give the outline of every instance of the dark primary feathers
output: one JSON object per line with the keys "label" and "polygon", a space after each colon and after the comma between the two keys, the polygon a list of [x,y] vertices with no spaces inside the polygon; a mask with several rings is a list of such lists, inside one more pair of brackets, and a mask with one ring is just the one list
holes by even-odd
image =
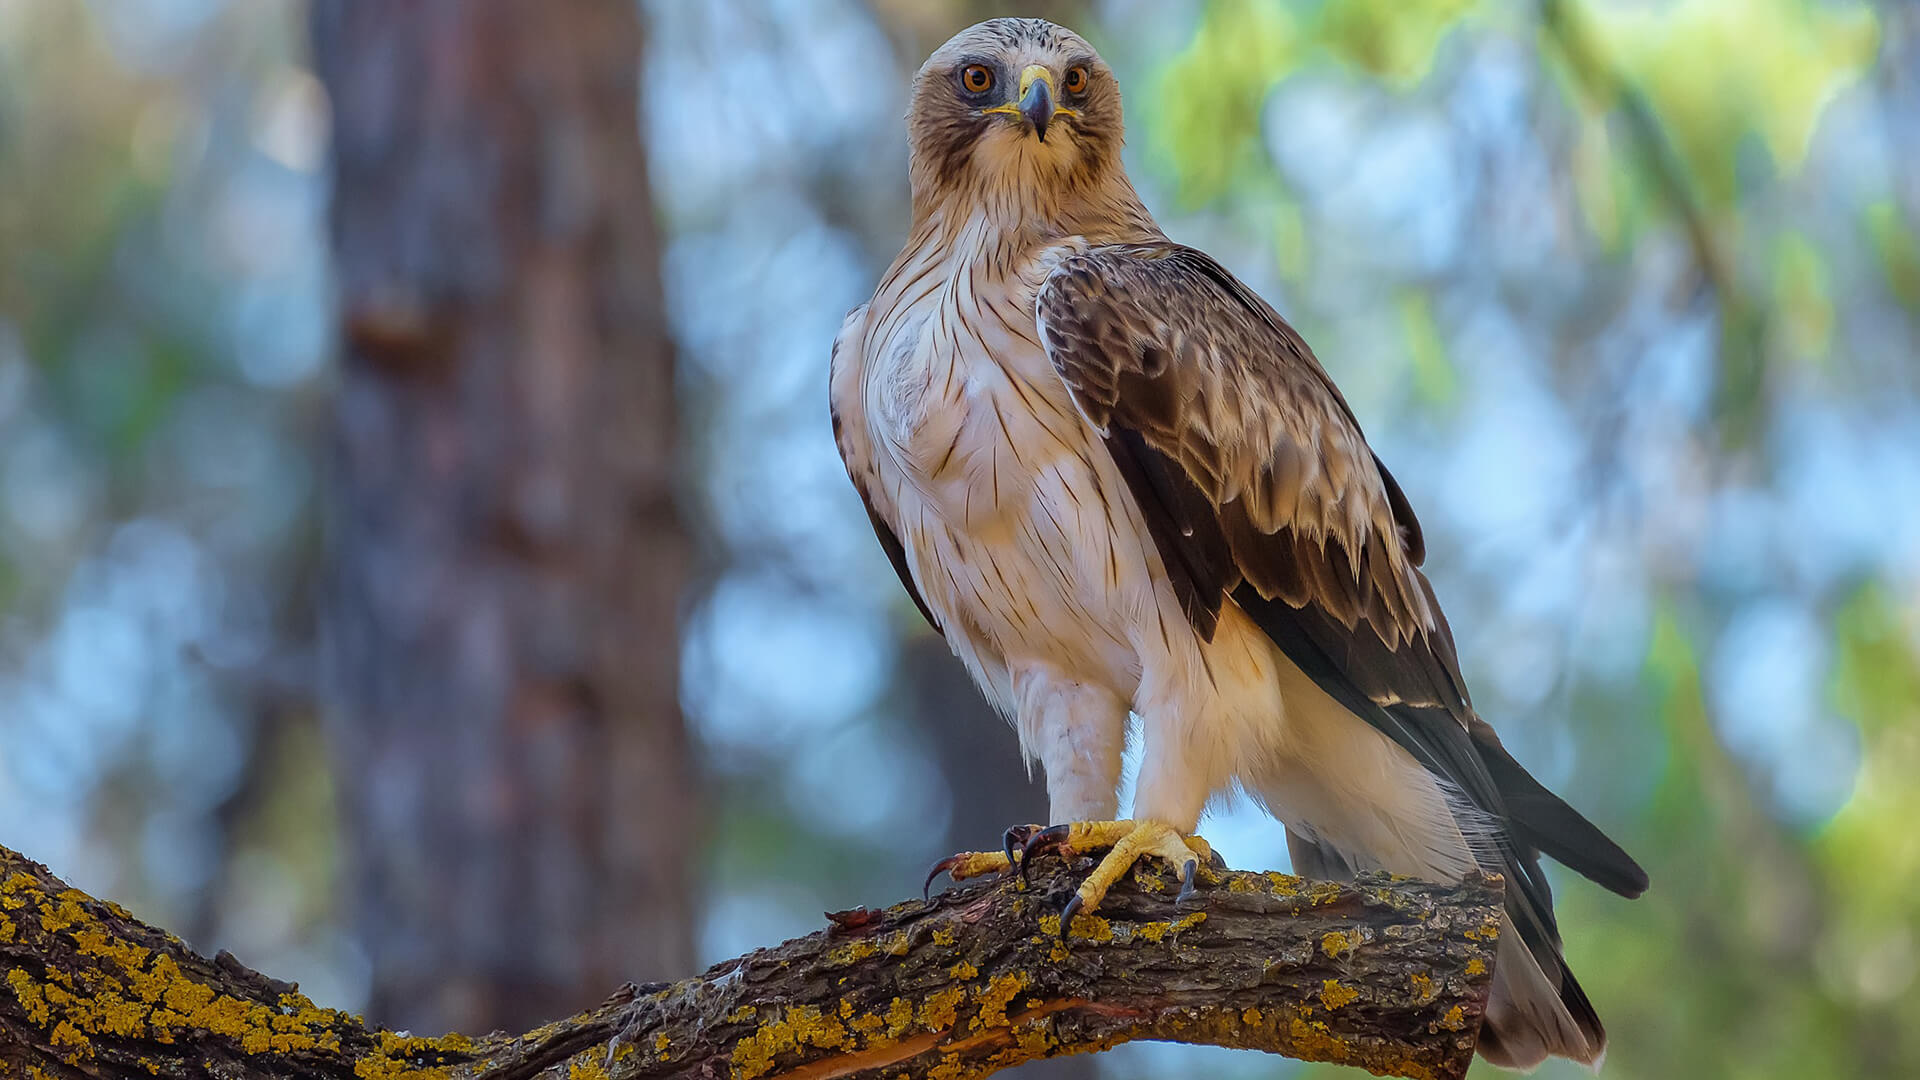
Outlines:
{"label": "dark primary feathers", "polygon": [[1095,247],[1062,260],[1038,294],[1037,313],[1047,353],[1089,422],[1100,430],[1146,519],[1173,585],[1195,627],[1211,638],[1224,603],[1234,602],[1325,692],[1394,740],[1471,803],[1503,825],[1495,851],[1475,854],[1509,879],[1508,913],[1578,1023],[1598,1040],[1599,1020],[1560,960],[1549,889],[1537,861],[1542,851],[1611,890],[1634,897],[1647,887],[1642,868],[1581,815],[1534,780],[1472,711],[1448,625],[1419,566],[1425,555],[1420,527],[1402,491],[1368,447],[1349,408],[1303,341],[1274,310],[1205,254],[1173,243]]}

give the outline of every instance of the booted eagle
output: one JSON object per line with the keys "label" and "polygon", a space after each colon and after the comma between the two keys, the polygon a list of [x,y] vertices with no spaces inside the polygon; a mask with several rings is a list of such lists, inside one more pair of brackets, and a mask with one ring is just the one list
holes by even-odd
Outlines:
{"label": "booted eagle", "polygon": [[[1648,878],[1629,856],[1519,765],[1471,706],[1447,623],[1424,574],[1422,531],[1407,497],[1369,447],[1355,417],[1305,342],[1273,308],[1204,253],[1168,240],[1143,205],[1121,165],[1122,103],[1113,72],[1080,36],[1040,19],[996,19],[965,30],[935,52],[915,77],[909,114],[911,235],[868,304],[849,314],[833,347],[831,400],[838,447],[904,586],[1045,769],[1054,828],[1030,833],[1024,851],[963,854],[941,864],[959,876],[1000,869],[1045,847],[1107,851],[1066,912],[1097,909],[1106,889],[1142,855],[1172,860],[1189,889],[1211,850],[1194,832],[1208,800],[1239,787],[1284,823],[1296,872],[1328,879],[1372,868],[1448,882],[1476,869],[1506,876],[1506,913],[1479,1051],[1498,1065],[1529,1068],[1551,1054],[1595,1064],[1606,1048],[1603,1024],[1562,958],[1542,853],[1626,897],[1640,894]],[[1129,713],[1140,718],[1141,766],[1130,819],[1115,820]]]}

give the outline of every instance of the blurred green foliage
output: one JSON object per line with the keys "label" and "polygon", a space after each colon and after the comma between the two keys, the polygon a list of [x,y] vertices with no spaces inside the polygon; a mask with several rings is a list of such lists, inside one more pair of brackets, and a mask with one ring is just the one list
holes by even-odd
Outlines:
{"label": "blurred green foliage", "polygon": [[[1568,18],[1587,22],[1600,60],[1648,98],[1707,202],[1715,209],[1729,208],[1737,201],[1737,151],[1748,138],[1758,137],[1779,168],[1790,173],[1805,159],[1816,120],[1841,88],[1866,74],[1878,53],[1878,21],[1870,7],[1799,0],[1681,0],[1665,4],[1581,4]],[[1604,110],[1614,104],[1601,92],[1591,105]],[[1556,6],[1574,8],[1561,0],[1550,0]]]}
{"label": "blurred green foliage", "polygon": [[1157,81],[1157,90],[1142,107],[1149,136],[1176,168],[1175,189],[1184,204],[1191,206],[1217,199],[1240,173],[1257,169],[1263,159],[1258,142],[1260,110],[1269,87],[1294,63],[1302,32],[1298,19],[1289,8],[1252,0],[1239,0],[1208,5],[1188,47],[1164,67]]}
{"label": "blurred green foliage", "polygon": [[1903,219],[1899,210],[1890,200],[1875,201],[1862,210],[1864,225],[1891,290],[1901,303],[1912,309],[1920,309],[1920,244],[1912,224]]}

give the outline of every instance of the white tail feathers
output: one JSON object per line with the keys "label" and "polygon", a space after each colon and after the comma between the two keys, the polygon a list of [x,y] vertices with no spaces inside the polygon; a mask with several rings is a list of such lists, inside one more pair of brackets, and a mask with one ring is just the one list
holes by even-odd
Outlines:
{"label": "white tail feathers", "polygon": [[1493,984],[1478,1049],[1490,1063],[1505,1068],[1530,1072],[1549,1056],[1564,1056],[1597,1070],[1605,1052],[1605,1034],[1597,1025],[1585,1030],[1562,1000],[1561,990],[1544,970],[1517,933],[1509,918],[1504,917],[1497,948]]}

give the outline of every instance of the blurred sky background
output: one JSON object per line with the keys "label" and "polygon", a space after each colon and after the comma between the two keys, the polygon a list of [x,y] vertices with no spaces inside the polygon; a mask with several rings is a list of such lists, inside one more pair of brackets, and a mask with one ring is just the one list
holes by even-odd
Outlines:
{"label": "blurred sky background", "polygon": [[[1920,64],[1920,4],[1831,0],[1099,0],[1048,6],[1100,48],[1122,80],[1132,177],[1172,238],[1210,251],[1275,304],[1310,341],[1418,509],[1476,703],[1519,758],[1642,859],[1654,887],[1632,904],[1559,873],[1568,956],[1613,1033],[1608,1077],[1888,1077],[1920,1075]],[[326,221],[329,107],[307,54],[305,7],[290,0],[0,0],[0,838],[84,888],[350,1010],[367,1001],[369,961],[343,922],[334,791],[313,685],[315,564],[335,351]],[[825,411],[827,349],[845,311],[864,301],[904,237],[906,81],[926,51],[981,14],[1028,10],[952,0],[649,0],[641,95],[682,409],[684,509],[704,557],[685,591],[680,697],[705,779],[696,953],[701,965],[817,928],[822,910],[899,900],[952,844],[968,763],[940,747],[945,721],[974,725],[1012,770],[1013,733],[982,713],[897,585],[834,452]],[[1102,1077],[1333,1075],[1259,1055],[1133,1045],[1096,1059]],[[1285,867],[1282,830],[1250,809],[1213,809],[1201,829],[1236,867]],[[1011,811],[966,823],[968,846],[992,846]]]}

